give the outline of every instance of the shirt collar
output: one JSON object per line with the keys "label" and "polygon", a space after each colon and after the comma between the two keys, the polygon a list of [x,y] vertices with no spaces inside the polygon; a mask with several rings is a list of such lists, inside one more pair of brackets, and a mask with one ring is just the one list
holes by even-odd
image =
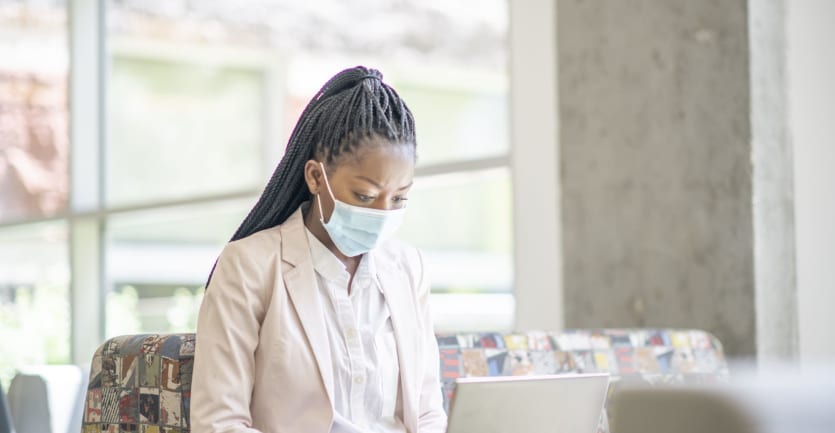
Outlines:
{"label": "shirt collar", "polygon": [[[346,284],[348,276],[347,270],[343,264],[305,225],[305,232],[307,237],[314,269],[323,277],[329,280],[339,282]],[[372,254],[365,253],[362,257],[358,267],[354,279],[358,279],[373,278],[376,272],[376,267]]]}
{"label": "shirt collar", "polygon": [[318,273],[323,277],[329,280],[345,284],[347,283],[348,275],[346,268],[342,263],[306,226],[305,231],[307,237],[314,269]]}

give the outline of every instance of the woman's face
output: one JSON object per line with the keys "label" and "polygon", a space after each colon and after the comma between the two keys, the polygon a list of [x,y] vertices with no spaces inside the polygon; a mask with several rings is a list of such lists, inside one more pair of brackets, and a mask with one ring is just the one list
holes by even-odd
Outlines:
{"label": "woman's face", "polygon": [[[338,200],[352,205],[382,210],[398,209],[404,207],[413,181],[415,160],[413,147],[406,145],[392,144],[376,138],[359,145],[355,153],[341,158],[328,169],[327,180],[334,197]],[[315,196],[318,191],[325,220],[329,220],[334,204],[328,191],[319,161],[311,160],[306,163],[305,176],[310,192]]]}

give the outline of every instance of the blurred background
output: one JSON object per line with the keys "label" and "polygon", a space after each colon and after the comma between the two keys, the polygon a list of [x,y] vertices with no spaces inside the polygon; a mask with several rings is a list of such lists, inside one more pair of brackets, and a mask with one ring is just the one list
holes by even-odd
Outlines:
{"label": "blurred background", "polygon": [[[256,200],[282,154],[293,125],[310,98],[337,71],[360,64],[380,69],[413,109],[419,127],[419,165],[426,173],[417,182],[402,237],[422,247],[433,263],[433,289],[440,294],[490,294],[511,302],[498,308],[506,324],[512,315],[511,198],[509,164],[507,53],[508,11],[503,1],[457,3],[405,1],[314,2],[276,1],[22,1],[0,3],[0,290],[0,376],[7,385],[15,368],[29,363],[65,363],[71,360],[73,331],[73,313],[100,315],[92,331],[105,337],[142,332],[182,332],[193,330],[204,284],[215,258]],[[94,138],[90,146],[74,146],[68,130],[72,120]],[[89,281],[74,295],[72,281]],[[434,216],[444,209],[443,233]],[[78,98],[77,114],[68,98]],[[74,88],[69,76],[77,75]]]}
{"label": "blurred background", "polygon": [[430,265],[436,328],[456,331],[668,326],[701,328],[717,334],[731,360],[781,359],[797,362],[835,362],[835,169],[835,111],[834,4],[824,0],[693,2],[681,0],[661,1],[355,0],[298,2],[287,0],[0,0],[0,382],[6,387],[17,368],[38,364],[86,364],[103,339],[121,334],[193,331],[206,277],[217,255],[252,206],[282,154],[288,135],[309,98],[337,71],[360,64],[378,68],[411,106],[417,121],[419,163],[408,216],[399,236],[423,249]]}

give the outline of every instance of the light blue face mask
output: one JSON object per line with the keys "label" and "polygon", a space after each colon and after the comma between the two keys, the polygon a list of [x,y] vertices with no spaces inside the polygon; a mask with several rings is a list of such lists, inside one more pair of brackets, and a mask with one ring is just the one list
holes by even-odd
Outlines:
{"label": "light blue face mask", "polygon": [[380,210],[350,205],[336,199],[330,187],[323,164],[319,162],[327,188],[334,203],[334,209],[327,224],[324,220],[321,201],[319,194],[316,195],[318,201],[320,213],[320,220],[338,250],[348,257],[353,257],[366,253],[383,242],[396,232],[402,222],[406,209]]}

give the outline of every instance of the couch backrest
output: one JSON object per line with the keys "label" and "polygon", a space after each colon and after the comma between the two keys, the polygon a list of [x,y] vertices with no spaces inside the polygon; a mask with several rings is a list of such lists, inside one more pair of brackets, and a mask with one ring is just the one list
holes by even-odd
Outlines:
{"label": "couch backrest", "polygon": [[190,428],[189,416],[192,372],[195,338],[194,334],[116,336],[105,342],[96,352],[92,361],[88,388],[83,417],[82,432],[86,433],[101,432],[116,433],[127,431],[139,433],[161,433],[188,432]]}
{"label": "couch backrest", "polygon": [[[496,376],[607,371],[611,373],[613,386],[628,380],[652,383],[710,382],[724,379],[729,374],[720,343],[715,337],[701,330],[599,329],[595,330],[571,330],[557,333],[533,332],[523,334],[479,333],[437,335],[440,353],[439,363],[445,402],[448,406],[456,378],[471,376]],[[177,431],[188,433],[192,370],[195,341],[194,334],[149,335],[118,336],[107,341],[96,351],[91,365],[90,380],[85,404],[82,433],[129,431],[163,433]]]}
{"label": "couch backrest", "polygon": [[[436,335],[439,344],[441,376],[445,407],[448,408],[454,390],[455,380],[460,377],[504,376],[604,372],[611,373],[609,395],[626,383],[641,382],[653,385],[664,383],[701,383],[721,381],[727,379],[728,369],[720,342],[711,334],[698,330],[670,329],[604,329],[590,330],[582,329],[557,332],[502,333],[469,333]],[[608,432],[610,410],[603,409],[599,431]]]}

